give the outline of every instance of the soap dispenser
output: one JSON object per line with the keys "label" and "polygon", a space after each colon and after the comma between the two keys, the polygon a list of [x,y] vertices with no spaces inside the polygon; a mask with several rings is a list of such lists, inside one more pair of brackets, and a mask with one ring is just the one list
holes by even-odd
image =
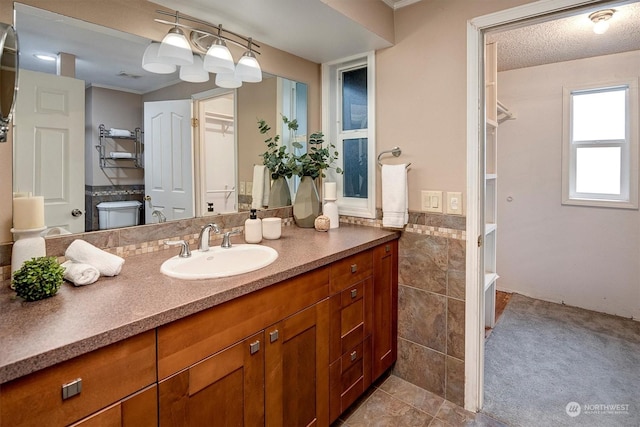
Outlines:
{"label": "soap dispenser", "polygon": [[262,221],[257,218],[256,209],[251,209],[250,213],[250,217],[245,221],[244,230],[244,235],[246,243],[257,243],[261,242],[262,238]]}

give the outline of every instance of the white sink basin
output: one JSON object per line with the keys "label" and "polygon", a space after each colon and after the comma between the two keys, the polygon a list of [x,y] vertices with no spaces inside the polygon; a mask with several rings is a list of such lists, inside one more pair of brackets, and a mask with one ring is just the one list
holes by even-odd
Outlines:
{"label": "white sink basin", "polygon": [[191,257],[185,258],[175,256],[165,261],[161,267],[161,273],[171,277],[190,280],[226,277],[245,273],[265,267],[274,262],[278,256],[278,252],[271,247],[254,244],[236,244],[229,248],[223,248],[219,246],[211,247],[208,251],[204,252],[197,250],[191,252]]}

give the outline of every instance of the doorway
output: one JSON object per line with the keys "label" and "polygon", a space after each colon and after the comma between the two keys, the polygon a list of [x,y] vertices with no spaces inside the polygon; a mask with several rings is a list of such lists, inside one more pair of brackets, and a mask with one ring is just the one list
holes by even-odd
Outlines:
{"label": "doorway", "polygon": [[[468,236],[466,251],[466,290],[465,363],[465,409],[476,412],[483,407],[484,337],[484,264],[482,235],[484,237],[484,207],[485,203],[484,184],[485,175],[484,154],[485,112],[478,109],[478,105],[484,105],[483,62],[484,38],[485,32],[497,27],[532,19],[545,20],[554,19],[574,13],[576,8],[601,2],[590,1],[562,0],[562,1],[541,1],[477,18],[468,22],[467,43],[468,90],[467,131],[468,138],[467,153],[467,189],[469,196],[469,206],[466,227]],[[609,8],[624,2],[609,2]]]}

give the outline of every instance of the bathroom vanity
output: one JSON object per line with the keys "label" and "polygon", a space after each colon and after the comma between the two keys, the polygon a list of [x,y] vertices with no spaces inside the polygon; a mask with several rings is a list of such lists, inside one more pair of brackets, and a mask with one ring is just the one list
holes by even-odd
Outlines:
{"label": "bathroom vanity", "polygon": [[396,361],[397,337],[398,233],[371,227],[342,226],[337,230],[321,234],[312,229],[285,227],[281,239],[265,243],[278,251],[279,257],[273,264],[254,272],[221,279],[188,281],[162,276],[159,264],[174,254],[169,250],[127,258],[122,274],[114,278],[101,278],[96,284],[78,289],[66,284],[55,297],[32,304],[9,299],[10,291],[0,292],[0,320],[3,326],[0,360],[0,425],[163,426],[241,425],[250,426],[328,426]]}

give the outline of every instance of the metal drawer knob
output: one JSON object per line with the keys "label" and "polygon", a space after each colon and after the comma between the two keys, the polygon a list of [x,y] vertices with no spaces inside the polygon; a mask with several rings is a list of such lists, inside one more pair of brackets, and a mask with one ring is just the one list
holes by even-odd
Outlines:
{"label": "metal drawer knob", "polygon": [[278,340],[279,336],[279,331],[277,330],[270,332],[270,342],[272,343]]}
{"label": "metal drawer knob", "polygon": [[350,355],[350,357],[352,362],[356,360],[357,356],[357,352],[355,351],[353,351]]}
{"label": "metal drawer knob", "polygon": [[256,353],[260,350],[260,341],[255,341],[255,342],[250,344],[250,354],[252,355]]}
{"label": "metal drawer knob", "polygon": [[356,273],[358,266],[357,268],[357,264],[352,264],[351,267],[351,273]]}
{"label": "metal drawer knob", "polygon": [[351,297],[352,299],[357,297],[357,289],[352,289],[351,292]]}

